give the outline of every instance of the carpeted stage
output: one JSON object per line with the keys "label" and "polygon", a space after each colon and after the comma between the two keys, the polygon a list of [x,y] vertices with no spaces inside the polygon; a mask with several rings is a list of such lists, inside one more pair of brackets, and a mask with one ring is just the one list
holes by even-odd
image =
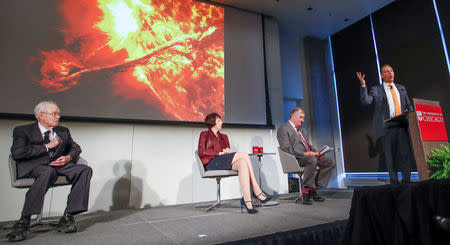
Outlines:
{"label": "carpeted stage", "polygon": [[[309,240],[309,244],[317,244],[314,239],[322,239],[323,234],[336,244],[345,227],[345,220],[348,219],[353,191],[345,189],[328,189],[319,191],[327,200],[322,203],[314,203],[310,206],[303,205],[292,200],[280,200],[293,195],[281,195],[274,200],[280,201],[279,205],[258,208],[259,213],[254,215],[240,212],[240,208],[226,208],[222,207],[206,213],[192,204],[158,207],[139,210],[125,210],[91,213],[77,216],[76,219],[79,232],[68,234],[59,233],[48,226],[41,227],[41,231],[28,232],[26,240],[17,244],[44,244],[48,245],[91,244],[101,245],[128,244],[213,244],[224,243],[237,244],[241,243],[250,244],[261,244],[270,243],[286,244],[303,239]],[[2,243],[6,243],[5,235],[10,231],[1,229]],[[0,224],[3,226],[13,224],[8,222]],[[238,204],[239,200],[232,200],[232,202]]]}

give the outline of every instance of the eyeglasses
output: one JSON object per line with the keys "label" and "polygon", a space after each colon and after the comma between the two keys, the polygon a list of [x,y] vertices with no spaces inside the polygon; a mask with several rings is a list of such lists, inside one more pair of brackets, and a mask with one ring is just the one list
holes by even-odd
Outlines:
{"label": "eyeglasses", "polygon": [[59,113],[53,113],[43,112],[41,113],[47,114],[53,117],[61,117],[61,114]]}

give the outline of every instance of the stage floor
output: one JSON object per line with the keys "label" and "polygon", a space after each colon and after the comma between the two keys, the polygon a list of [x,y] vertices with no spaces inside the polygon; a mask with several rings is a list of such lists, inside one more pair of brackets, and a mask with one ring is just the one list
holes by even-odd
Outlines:
{"label": "stage floor", "polygon": [[[343,220],[348,218],[353,191],[346,189],[328,189],[319,191],[321,195],[325,197],[326,201],[322,203],[313,202],[312,206],[308,206],[293,202],[293,200],[279,200],[294,195],[290,194],[278,196],[275,200],[280,202],[279,205],[258,208],[259,214],[240,213],[240,208],[229,208],[221,207],[205,213],[203,209],[195,208],[196,204],[177,205],[136,210],[123,210],[103,212],[97,212],[76,216],[78,232],[69,234],[59,233],[50,227],[43,227],[41,232],[29,232],[25,241],[20,242],[20,244],[44,244],[48,245],[89,244],[121,245],[126,244],[213,244],[238,240],[328,223],[338,220]],[[5,235],[10,231],[1,229],[2,244],[6,242]],[[238,204],[239,200],[226,200]],[[9,222],[1,224],[2,226],[13,223]]]}

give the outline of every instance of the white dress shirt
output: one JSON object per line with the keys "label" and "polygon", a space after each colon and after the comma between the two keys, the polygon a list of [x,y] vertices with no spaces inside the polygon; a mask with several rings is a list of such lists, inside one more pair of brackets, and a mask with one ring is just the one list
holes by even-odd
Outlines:
{"label": "white dress shirt", "polygon": [[288,121],[295,130],[296,132],[297,130],[297,129],[295,125],[289,120],[290,121]]}

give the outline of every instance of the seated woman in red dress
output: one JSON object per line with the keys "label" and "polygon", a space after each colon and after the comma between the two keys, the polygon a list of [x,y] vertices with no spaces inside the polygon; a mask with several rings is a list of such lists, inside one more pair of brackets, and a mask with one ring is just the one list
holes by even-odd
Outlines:
{"label": "seated woman in red dress", "polygon": [[234,170],[238,172],[239,176],[239,180],[243,196],[241,199],[241,212],[243,207],[245,207],[248,213],[255,213],[258,211],[253,208],[251,200],[250,185],[252,186],[254,192],[253,196],[258,199],[263,203],[265,203],[271,199],[260,187],[256,180],[250,159],[247,153],[241,152],[231,152],[228,137],[218,131],[222,128],[223,121],[218,113],[209,113],[205,119],[205,123],[209,130],[201,132],[199,140],[198,149],[199,156],[206,170]]}

